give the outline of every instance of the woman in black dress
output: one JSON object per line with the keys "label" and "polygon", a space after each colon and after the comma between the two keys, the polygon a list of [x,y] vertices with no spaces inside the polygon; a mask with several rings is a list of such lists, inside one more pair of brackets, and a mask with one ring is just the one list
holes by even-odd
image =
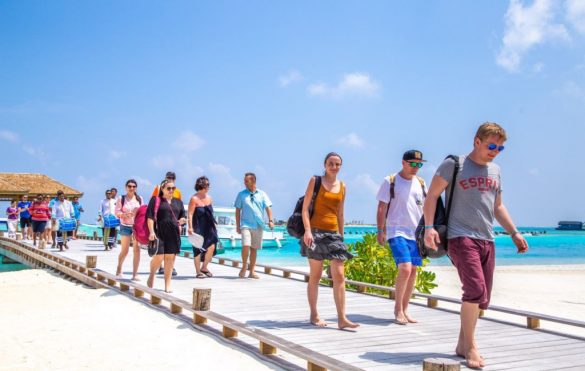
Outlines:
{"label": "woman in black dress", "polygon": [[208,265],[216,252],[215,248],[218,241],[216,222],[213,213],[212,198],[208,194],[210,184],[207,177],[203,176],[196,180],[195,187],[197,193],[192,196],[189,203],[188,215],[191,216],[191,222],[188,226],[188,234],[196,233],[204,237],[202,248],[193,247],[195,269],[197,278],[213,277],[212,273],[208,269]]}
{"label": "woman in black dress", "polygon": [[150,233],[149,240],[152,241],[158,240],[158,252],[152,258],[150,266],[150,274],[147,283],[148,287],[152,288],[155,274],[164,259],[164,270],[165,292],[171,292],[170,288],[171,276],[174,265],[176,255],[180,253],[181,241],[180,231],[182,225],[186,224],[186,215],[183,202],[179,199],[173,198],[173,193],[176,188],[173,181],[166,180],[161,183],[159,195],[150,200],[147,211],[147,222]]}

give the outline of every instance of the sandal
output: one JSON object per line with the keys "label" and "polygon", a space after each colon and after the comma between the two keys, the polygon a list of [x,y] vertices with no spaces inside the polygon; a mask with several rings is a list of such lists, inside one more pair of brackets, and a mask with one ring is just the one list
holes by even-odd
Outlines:
{"label": "sandal", "polygon": [[208,277],[204,274],[202,273],[197,273],[196,276],[196,278],[201,279]]}
{"label": "sandal", "polygon": [[201,274],[202,272],[205,276],[209,277],[213,277],[213,275],[210,271],[206,270],[207,271],[201,270]]}

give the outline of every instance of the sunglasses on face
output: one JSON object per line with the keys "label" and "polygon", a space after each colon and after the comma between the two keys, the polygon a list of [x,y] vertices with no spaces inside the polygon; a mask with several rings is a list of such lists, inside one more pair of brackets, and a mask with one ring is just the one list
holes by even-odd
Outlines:
{"label": "sunglasses on face", "polygon": [[169,191],[173,191],[177,188],[175,187],[166,187],[166,190]]}
{"label": "sunglasses on face", "polygon": [[137,186],[135,185],[129,184],[131,185],[127,185],[127,188],[137,188]]}
{"label": "sunglasses on face", "polygon": [[491,143],[486,147],[491,151],[496,150],[496,149],[500,152],[504,150],[505,148],[505,146],[498,146],[497,144]]}
{"label": "sunglasses on face", "polygon": [[409,162],[411,168],[421,168],[423,167],[423,163],[421,162]]}

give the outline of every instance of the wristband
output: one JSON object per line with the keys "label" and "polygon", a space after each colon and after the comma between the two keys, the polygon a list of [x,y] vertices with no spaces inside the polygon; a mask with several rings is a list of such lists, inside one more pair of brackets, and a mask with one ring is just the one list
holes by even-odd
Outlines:
{"label": "wristband", "polygon": [[513,231],[511,234],[510,232],[510,237],[511,237],[513,238],[516,234],[521,233],[517,230]]}
{"label": "wristband", "polygon": [[425,230],[429,229],[433,229],[434,227],[434,225],[425,225],[424,228]]}
{"label": "wristband", "polygon": [[386,231],[382,229],[378,229],[377,232],[378,233],[383,233]]}

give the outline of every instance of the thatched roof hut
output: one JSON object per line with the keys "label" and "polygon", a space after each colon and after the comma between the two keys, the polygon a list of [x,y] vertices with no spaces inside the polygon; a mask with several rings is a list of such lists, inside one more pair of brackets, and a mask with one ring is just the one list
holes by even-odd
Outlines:
{"label": "thatched roof hut", "polygon": [[17,198],[23,195],[27,195],[34,198],[37,194],[43,194],[55,196],[58,190],[62,190],[67,197],[82,197],[83,193],[45,175],[41,174],[9,173],[0,173],[0,200],[9,200]]}

